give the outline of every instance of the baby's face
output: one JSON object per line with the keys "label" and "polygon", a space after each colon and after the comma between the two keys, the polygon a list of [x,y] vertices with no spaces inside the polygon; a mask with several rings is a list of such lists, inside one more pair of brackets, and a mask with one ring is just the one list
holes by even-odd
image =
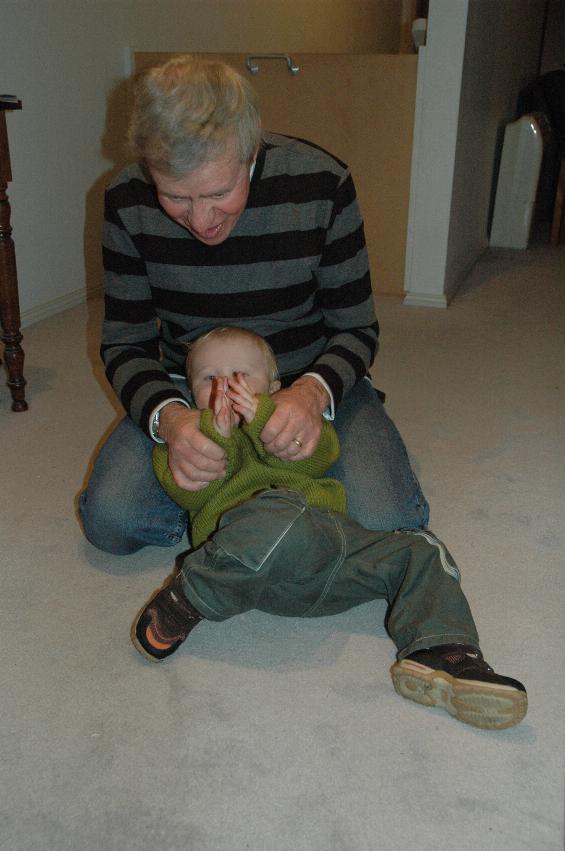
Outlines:
{"label": "baby's face", "polygon": [[192,395],[197,408],[202,409],[209,407],[214,378],[234,378],[237,373],[241,373],[254,394],[269,394],[280,386],[278,382],[271,382],[263,350],[251,340],[240,338],[220,339],[216,338],[202,343],[190,360],[190,378]]}

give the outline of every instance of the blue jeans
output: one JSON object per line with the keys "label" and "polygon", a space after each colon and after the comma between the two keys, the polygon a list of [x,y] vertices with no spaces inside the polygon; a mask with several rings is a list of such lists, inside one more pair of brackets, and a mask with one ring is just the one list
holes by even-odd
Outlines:
{"label": "blue jeans", "polygon": [[[131,554],[145,546],[173,546],[180,542],[187,527],[187,515],[164,493],[153,472],[151,456],[154,443],[127,417],[121,421],[100,450],[87,486],[79,501],[80,513],[86,537],[98,548],[116,554]],[[341,457],[328,474],[343,481],[348,497],[348,514],[365,528],[389,531],[402,528],[426,528],[428,521],[428,507],[409,462],[404,443],[369,381],[363,379],[339,406],[334,424],[341,443]]]}

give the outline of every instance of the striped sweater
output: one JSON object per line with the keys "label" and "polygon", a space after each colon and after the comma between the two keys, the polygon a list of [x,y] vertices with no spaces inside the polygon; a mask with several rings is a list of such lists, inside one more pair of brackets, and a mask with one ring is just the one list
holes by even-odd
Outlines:
{"label": "striped sweater", "polygon": [[148,433],[150,415],[157,405],[180,394],[168,375],[184,371],[185,344],[219,325],[237,324],[264,336],[274,349],[284,387],[308,370],[318,373],[332,389],[335,405],[365,375],[375,356],[378,338],[363,225],[350,172],[344,164],[313,144],[286,136],[265,134],[255,167],[246,207],[226,241],[213,247],[201,243],[160,209],[153,184],[137,164],[124,169],[106,191],[103,248],[105,275],[105,313],[101,350],[107,377],[130,417]]}

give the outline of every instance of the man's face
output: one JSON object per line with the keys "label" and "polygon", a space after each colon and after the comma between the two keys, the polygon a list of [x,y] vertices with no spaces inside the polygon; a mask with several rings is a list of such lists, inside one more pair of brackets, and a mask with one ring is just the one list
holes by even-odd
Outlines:
{"label": "man's face", "polygon": [[235,377],[237,373],[243,375],[253,394],[269,394],[280,388],[280,382],[270,380],[268,368],[263,350],[251,340],[236,337],[225,339],[215,338],[202,343],[190,359],[190,380],[192,395],[197,408],[201,409],[211,407],[211,397],[214,386],[214,379]]}
{"label": "man's face", "polygon": [[192,235],[206,245],[213,246],[221,243],[229,236],[246,206],[249,191],[250,177],[250,164],[241,162],[231,149],[215,161],[206,162],[182,178],[171,178],[153,168],[149,170],[157,190],[158,199],[163,211],[179,224],[189,230]]}

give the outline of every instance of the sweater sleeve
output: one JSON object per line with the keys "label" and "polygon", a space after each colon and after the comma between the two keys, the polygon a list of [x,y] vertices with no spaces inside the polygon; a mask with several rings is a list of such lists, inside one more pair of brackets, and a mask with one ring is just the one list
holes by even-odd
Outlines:
{"label": "sweater sleeve", "polygon": [[275,404],[269,396],[260,396],[257,414],[250,424],[244,423],[242,427],[251,440],[255,451],[262,462],[272,468],[284,468],[290,465],[296,471],[312,478],[321,478],[333,463],[338,459],[340,452],[338,436],[330,422],[323,419],[320,440],[313,455],[309,458],[299,461],[288,461],[282,460],[266,452],[264,445],[260,439],[260,435],[267,421],[275,409]]}
{"label": "sweater sleeve", "polygon": [[347,169],[335,192],[332,210],[326,233],[325,244],[316,275],[319,287],[320,304],[324,318],[326,334],[328,338],[326,348],[308,370],[319,374],[327,383],[332,391],[336,407],[353,386],[365,376],[373,362],[377,351],[379,328],[375,313],[363,223],[351,174]]}
{"label": "sweater sleeve", "polygon": [[200,510],[209,498],[218,492],[223,480],[212,481],[203,489],[196,491],[188,491],[178,486],[173,477],[168,462],[168,448],[166,444],[156,444],[153,450],[153,466],[155,474],[161,485],[169,497],[181,507],[191,513]]}
{"label": "sweater sleeve", "polygon": [[229,438],[225,438],[216,431],[213,425],[213,413],[209,408],[201,411],[200,426],[202,433],[222,447],[226,453],[226,473],[224,478],[212,481],[203,489],[196,491],[188,491],[178,486],[173,477],[168,462],[168,449],[166,444],[157,444],[153,450],[153,465],[155,473],[165,492],[180,506],[191,513],[197,512],[208,502],[216,497],[238,468],[240,450],[236,433]]}
{"label": "sweater sleeve", "polygon": [[102,335],[101,356],[105,366],[106,376],[131,419],[148,434],[150,414],[160,403],[179,396],[179,392],[160,361],[158,324],[145,264],[136,247],[134,234],[140,232],[139,210],[150,188],[140,180],[117,182],[107,190],[105,198],[103,241],[103,258],[105,277],[105,313]]}

